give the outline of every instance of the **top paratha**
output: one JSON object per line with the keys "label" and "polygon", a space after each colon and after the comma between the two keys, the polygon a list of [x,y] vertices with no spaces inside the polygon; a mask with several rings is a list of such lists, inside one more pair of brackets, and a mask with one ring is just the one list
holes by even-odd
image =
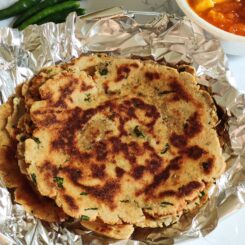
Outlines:
{"label": "top paratha", "polygon": [[30,175],[35,175],[38,189],[41,194],[55,199],[57,204],[69,215],[76,218],[83,217],[87,220],[93,221],[99,218],[104,222],[110,224],[130,223],[135,224],[143,222],[147,216],[157,218],[181,215],[191,202],[200,196],[207,188],[207,184],[211,182],[221,174],[224,168],[224,161],[221,155],[221,150],[214,126],[216,122],[216,116],[210,96],[205,92],[200,90],[193,76],[185,72],[179,73],[177,70],[150,62],[144,62],[137,60],[99,56],[84,56],[62,67],[63,71],[42,83],[39,89],[40,95],[40,101],[33,101],[30,110],[30,115],[35,127],[31,137],[25,141],[25,162],[30,165],[27,170]]}

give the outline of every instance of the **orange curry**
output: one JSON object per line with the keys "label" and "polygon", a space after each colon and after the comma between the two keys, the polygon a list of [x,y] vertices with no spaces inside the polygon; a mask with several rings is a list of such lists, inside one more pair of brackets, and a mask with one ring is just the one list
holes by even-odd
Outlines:
{"label": "orange curry", "polygon": [[245,36],[245,0],[188,0],[190,5],[197,14],[210,23],[226,31],[239,35]]}

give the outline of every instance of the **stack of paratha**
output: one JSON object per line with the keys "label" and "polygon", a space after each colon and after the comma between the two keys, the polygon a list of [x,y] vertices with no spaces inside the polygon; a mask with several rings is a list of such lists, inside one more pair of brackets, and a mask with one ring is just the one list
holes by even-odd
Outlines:
{"label": "stack of paratha", "polygon": [[191,213],[199,209],[208,200],[208,190],[224,170],[225,166],[219,141],[215,128],[217,121],[216,111],[210,95],[199,88],[190,67],[182,67],[178,70],[149,61],[112,57],[104,55],[87,55],[74,60],[67,64],[44,69],[31,80],[18,87],[14,96],[0,108],[0,174],[7,187],[13,190],[16,202],[22,204],[26,210],[41,219],[50,222],[63,222],[69,217],[81,220],[82,225],[101,234],[118,239],[128,239],[136,227],[165,227],[177,222],[184,213]]}

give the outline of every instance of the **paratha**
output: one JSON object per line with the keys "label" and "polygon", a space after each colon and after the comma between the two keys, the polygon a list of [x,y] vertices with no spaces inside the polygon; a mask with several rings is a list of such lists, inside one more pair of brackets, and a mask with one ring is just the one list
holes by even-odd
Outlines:
{"label": "paratha", "polygon": [[81,222],[81,225],[86,228],[95,232],[99,234],[104,235],[111,238],[123,240],[129,239],[132,234],[134,230],[134,229],[133,225],[127,224],[109,225],[102,222],[98,220],[99,221],[89,222],[90,221],[85,222]]}
{"label": "paratha", "polygon": [[[1,137],[4,141],[15,142],[12,148],[19,160],[6,161],[15,171],[17,177],[13,183],[6,178],[9,168],[0,167],[0,172],[8,187],[15,188],[15,200],[22,204],[28,212],[35,210],[34,215],[51,223],[53,211],[62,209],[69,216],[80,219],[83,226],[98,233],[117,239],[127,239],[132,233],[135,227],[165,227],[177,222],[183,214],[196,212],[208,199],[208,190],[215,180],[224,172],[225,164],[215,126],[218,120],[212,99],[208,93],[199,88],[195,78],[194,69],[188,66],[181,66],[178,70],[149,61],[115,57],[100,54],[83,56],[66,64],[45,68],[32,79],[18,88],[15,97],[6,105],[10,111],[2,123]],[[52,206],[51,218],[44,215],[41,206],[47,209]],[[3,151],[0,156],[8,156]]]}
{"label": "paratha", "polygon": [[12,129],[10,135],[6,128],[10,128],[6,126],[10,121],[14,122],[13,117],[11,117],[11,114],[16,115],[16,112],[14,112],[14,108],[10,107],[15,103],[12,102],[13,98],[8,102],[0,107],[0,175],[6,186],[14,190],[15,201],[23,206],[25,210],[34,215],[38,218],[50,222],[58,222],[65,219],[66,215],[64,213],[60,208],[56,206],[52,199],[46,197],[42,197],[38,192],[37,193],[25,177],[21,174],[18,166],[18,162],[16,158],[16,140],[10,137],[11,134],[14,135],[14,131]]}
{"label": "paratha", "polygon": [[175,69],[154,63],[130,59],[101,56],[88,56],[75,60],[63,67],[63,71],[49,79],[39,87],[40,101],[35,101],[30,108],[31,119],[35,126],[32,137],[25,141],[25,161],[29,164],[28,173],[36,175],[38,189],[41,194],[55,199],[57,204],[70,216],[78,218],[84,215],[93,221],[99,218],[104,222],[110,224],[119,224],[123,222],[134,224],[145,221],[145,212],[154,218],[181,215],[187,204],[196,198],[207,189],[207,183],[214,181],[224,171],[224,164],[217,134],[214,128],[217,118],[210,96],[204,91],[200,90],[193,76],[186,72],[179,72]]}

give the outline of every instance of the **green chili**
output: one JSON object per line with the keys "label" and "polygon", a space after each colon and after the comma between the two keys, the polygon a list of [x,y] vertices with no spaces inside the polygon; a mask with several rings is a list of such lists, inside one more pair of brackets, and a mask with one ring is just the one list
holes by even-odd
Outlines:
{"label": "green chili", "polygon": [[76,8],[78,8],[80,7],[80,3],[76,1],[68,1],[66,2],[60,3],[46,8],[37,13],[33,16],[23,22],[19,27],[20,30],[22,30],[26,28],[27,26],[38,23],[39,22],[43,19],[49,16],[54,15],[58,12],[59,12]]}
{"label": "green chili", "polygon": [[19,0],[19,1],[12,5],[7,8],[0,10],[0,20],[6,19],[20,14],[26,11],[31,7],[39,3],[42,0]]}
{"label": "green chili", "polygon": [[50,22],[53,22],[57,24],[57,23],[61,23],[65,22],[65,21],[67,17],[70,13],[75,11],[78,16],[84,15],[85,14],[85,10],[83,9],[79,9],[75,8],[73,9],[72,9],[64,11],[59,12],[54,15],[49,16],[43,19],[37,23],[39,25]]}
{"label": "green chili", "polygon": [[67,0],[45,0],[39,4],[36,5],[27,10],[27,11],[17,18],[13,24],[13,27],[16,28],[19,26],[26,20],[40,11],[46,8],[54,5],[55,4],[66,1]]}

